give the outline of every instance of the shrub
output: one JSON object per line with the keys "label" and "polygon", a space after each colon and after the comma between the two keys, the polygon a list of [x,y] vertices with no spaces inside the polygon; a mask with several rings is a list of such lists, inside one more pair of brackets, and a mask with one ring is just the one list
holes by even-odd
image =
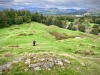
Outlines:
{"label": "shrub", "polygon": [[21,29],[19,27],[15,27],[14,29]]}
{"label": "shrub", "polygon": [[79,31],[84,32],[85,32],[85,25],[82,24],[78,26]]}
{"label": "shrub", "polygon": [[77,30],[77,26],[75,25],[73,25],[71,29],[71,30],[76,31]]}
{"label": "shrub", "polygon": [[28,36],[32,36],[34,34],[30,32],[28,35]]}
{"label": "shrub", "polygon": [[49,32],[51,35],[56,36],[54,37],[58,40],[67,39],[67,35],[66,34],[62,34],[55,32]]}
{"label": "shrub", "polygon": [[3,55],[6,57],[13,57],[14,56],[11,52],[9,52]]}
{"label": "shrub", "polygon": [[93,28],[91,32],[93,34],[98,35],[98,28]]}
{"label": "shrub", "polygon": [[99,28],[99,25],[94,25],[93,28]]}
{"label": "shrub", "polygon": [[100,28],[98,28],[98,33],[100,33]]}
{"label": "shrub", "polygon": [[75,54],[79,54],[90,55],[94,55],[96,53],[92,50],[77,50],[76,49]]}
{"label": "shrub", "polygon": [[17,44],[13,45],[9,45],[9,47],[19,47],[19,45]]}
{"label": "shrub", "polygon": [[26,36],[28,34],[24,33],[20,33],[17,35],[22,36]]}

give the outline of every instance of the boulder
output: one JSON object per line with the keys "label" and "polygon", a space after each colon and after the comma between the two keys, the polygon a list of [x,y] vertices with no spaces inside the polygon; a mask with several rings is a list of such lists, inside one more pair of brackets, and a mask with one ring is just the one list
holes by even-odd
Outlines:
{"label": "boulder", "polygon": [[42,69],[38,66],[33,69],[35,70],[40,70]]}
{"label": "boulder", "polygon": [[10,62],[6,64],[0,66],[0,73],[1,73],[6,70],[9,69],[12,63]]}
{"label": "boulder", "polygon": [[68,60],[65,60],[63,61],[69,64],[72,63]]}
{"label": "boulder", "polygon": [[11,62],[16,63],[17,63],[21,61],[23,61],[21,60],[25,58],[25,56],[21,56],[23,57],[16,58]]}
{"label": "boulder", "polygon": [[40,66],[40,63],[36,63],[38,64],[30,64],[28,67],[31,69],[33,69]]}
{"label": "boulder", "polygon": [[81,63],[82,66],[86,66],[84,62]]}
{"label": "boulder", "polygon": [[29,60],[31,59],[26,59],[25,64],[29,65],[31,61]]}
{"label": "boulder", "polygon": [[63,62],[61,61],[57,61],[56,65],[57,64],[63,66]]}

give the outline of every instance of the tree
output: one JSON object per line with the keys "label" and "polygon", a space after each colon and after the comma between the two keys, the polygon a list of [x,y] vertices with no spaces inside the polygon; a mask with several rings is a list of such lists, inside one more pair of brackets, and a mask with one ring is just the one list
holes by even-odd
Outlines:
{"label": "tree", "polygon": [[74,22],[75,18],[74,16],[66,16],[66,20],[71,21],[69,22]]}
{"label": "tree", "polygon": [[66,26],[66,21],[62,20],[61,23],[62,21],[62,27],[65,28]]}
{"label": "tree", "polygon": [[97,24],[100,24],[100,19],[98,19],[94,22]]}
{"label": "tree", "polygon": [[39,19],[40,15],[37,11],[36,13],[33,13],[32,16],[32,21],[34,21],[38,22],[37,16]]}
{"label": "tree", "polygon": [[23,22],[23,21],[22,17],[17,17],[19,18],[15,18],[15,24],[22,24]]}
{"label": "tree", "polygon": [[52,25],[52,18],[47,16],[45,22],[46,25]]}
{"label": "tree", "polygon": [[56,23],[57,26],[62,28],[63,27],[62,24],[61,20],[57,20],[57,25]]}
{"label": "tree", "polygon": [[82,24],[78,25],[78,27],[79,31],[84,32],[85,32],[85,25],[83,24]]}
{"label": "tree", "polygon": [[7,15],[5,10],[3,10],[0,15],[0,27],[10,26],[7,24]]}

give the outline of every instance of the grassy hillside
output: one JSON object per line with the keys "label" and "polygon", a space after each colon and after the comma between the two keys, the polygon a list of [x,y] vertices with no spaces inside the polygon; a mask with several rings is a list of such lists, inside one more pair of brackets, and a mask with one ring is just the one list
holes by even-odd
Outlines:
{"label": "grassy hillside", "polygon": [[[80,32],[76,31],[72,31],[65,29],[60,28],[56,26],[50,25],[52,26],[46,26],[42,24],[34,22],[31,23],[19,25],[14,25],[10,27],[6,28],[0,29],[0,65],[2,65],[8,62],[10,62],[14,60],[12,59],[22,56],[27,56],[28,58],[32,58],[31,57],[26,55],[31,54],[35,54],[38,56],[36,57],[43,56],[46,54],[50,55],[48,56],[53,56],[60,59],[66,59],[70,61],[71,62],[70,64],[64,63],[66,64],[62,66],[65,68],[60,68],[62,67],[58,65],[52,68],[50,71],[46,70],[42,70],[36,71],[32,70],[24,71],[24,69],[28,67],[28,66],[23,63],[23,61],[20,61],[22,62],[12,64],[12,65],[8,72],[8,70],[4,71],[3,75],[99,75],[100,73],[100,37],[89,34],[87,34]],[[32,44],[33,40],[36,40],[36,46],[33,46]],[[85,66],[81,64],[84,63],[85,65]]]}

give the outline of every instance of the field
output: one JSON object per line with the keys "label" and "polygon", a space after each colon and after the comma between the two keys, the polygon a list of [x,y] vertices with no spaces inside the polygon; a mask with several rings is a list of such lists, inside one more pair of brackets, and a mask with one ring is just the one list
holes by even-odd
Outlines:
{"label": "field", "polygon": [[[4,70],[2,74],[0,75],[99,75],[100,73],[100,36],[92,35],[93,34],[88,34],[77,31],[72,31],[65,29],[63,29],[53,25],[49,26],[46,26],[46,25],[34,22],[29,23],[20,25],[14,25],[7,28],[4,28],[0,29],[0,64],[1,66],[9,62],[11,62],[16,58],[18,58],[24,56],[26,57],[17,63],[12,63],[9,69]],[[33,60],[33,56],[34,57],[46,59],[46,57],[51,58],[51,57],[53,58],[62,60],[63,64],[64,65],[56,65],[50,68],[50,70],[39,70],[29,69],[28,65],[25,64],[25,60],[28,58],[31,59],[31,63],[34,63],[35,58]],[[36,46],[33,46],[33,40],[36,40]],[[65,63],[64,60],[68,60],[69,62],[70,63]],[[37,59],[40,64],[42,62]]]}

